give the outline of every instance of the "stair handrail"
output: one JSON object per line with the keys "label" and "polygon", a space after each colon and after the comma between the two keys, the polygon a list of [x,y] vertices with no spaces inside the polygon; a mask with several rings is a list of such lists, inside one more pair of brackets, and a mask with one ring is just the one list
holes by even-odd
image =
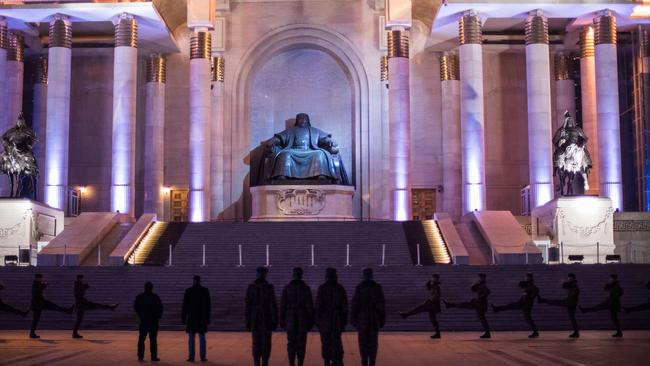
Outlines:
{"label": "stair handrail", "polygon": [[135,244],[131,246],[127,252],[124,257],[124,263],[127,264],[129,263],[131,259],[135,254],[136,250],[140,245],[142,241],[146,236],[152,228],[154,224],[159,221],[151,221],[147,226],[137,238],[135,241]]}

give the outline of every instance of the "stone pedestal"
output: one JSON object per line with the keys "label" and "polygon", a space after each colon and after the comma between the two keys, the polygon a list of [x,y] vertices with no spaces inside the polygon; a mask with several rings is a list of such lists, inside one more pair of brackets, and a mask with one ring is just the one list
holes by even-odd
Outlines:
{"label": "stone pedestal", "polygon": [[353,198],[355,190],[353,186],[329,185],[268,185],[250,188],[252,199],[252,215],[250,221],[344,221],[355,220],[353,213]]}
{"label": "stone pedestal", "polygon": [[552,201],[533,210],[532,215],[532,235],[534,240],[549,240],[552,248],[558,248],[558,261],[568,263],[568,255],[584,255],[584,263],[604,263],[606,255],[614,253],[614,226],[612,201],[608,198],[585,196],[577,197],[563,197]]}

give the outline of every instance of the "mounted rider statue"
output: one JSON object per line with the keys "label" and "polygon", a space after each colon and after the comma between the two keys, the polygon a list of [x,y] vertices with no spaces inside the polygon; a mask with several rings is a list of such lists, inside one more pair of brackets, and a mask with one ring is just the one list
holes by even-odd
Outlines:
{"label": "mounted rider statue", "polygon": [[584,191],[589,190],[588,179],[588,173],[592,166],[592,161],[586,146],[588,140],[581,127],[577,126],[574,120],[567,110],[564,115],[565,119],[564,125],[556,131],[552,141],[555,148],[553,157],[554,163],[554,176],[558,176],[559,182],[557,189],[561,196],[574,196],[573,182],[576,175],[581,175],[584,183]]}
{"label": "mounted rider statue", "polygon": [[36,141],[35,135],[33,131],[26,123],[21,112],[20,112],[15,126],[6,131],[1,138],[3,148],[0,152],[0,172],[9,176],[11,185],[10,197],[25,198],[36,199],[36,180],[39,172],[36,159],[33,153],[33,146]]}

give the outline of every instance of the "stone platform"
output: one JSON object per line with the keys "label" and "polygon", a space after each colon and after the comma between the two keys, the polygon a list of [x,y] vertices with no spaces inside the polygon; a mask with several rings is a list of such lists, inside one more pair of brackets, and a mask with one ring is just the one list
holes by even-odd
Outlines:
{"label": "stone platform", "polygon": [[355,190],[353,186],[333,185],[264,185],[250,188],[252,199],[252,215],[250,221],[346,221],[355,220],[353,198]]}

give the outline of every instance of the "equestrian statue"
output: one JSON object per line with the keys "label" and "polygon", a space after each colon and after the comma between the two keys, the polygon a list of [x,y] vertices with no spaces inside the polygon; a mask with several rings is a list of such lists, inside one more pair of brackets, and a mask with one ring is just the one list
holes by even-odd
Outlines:
{"label": "equestrian statue", "polygon": [[559,182],[557,189],[561,196],[574,196],[573,183],[576,175],[581,175],[584,183],[584,191],[589,190],[588,177],[589,172],[592,166],[592,161],[586,146],[588,140],[581,127],[577,126],[574,120],[567,110],[564,115],[565,119],[563,126],[556,131],[553,138],[554,152],[553,156],[554,164],[554,176],[558,176]]}
{"label": "equestrian statue", "polygon": [[6,131],[1,138],[3,148],[0,152],[0,172],[9,176],[11,189],[8,197],[36,199],[36,182],[39,172],[37,162],[33,152],[33,147],[36,141],[34,132],[26,123],[21,111],[19,115],[15,126]]}

